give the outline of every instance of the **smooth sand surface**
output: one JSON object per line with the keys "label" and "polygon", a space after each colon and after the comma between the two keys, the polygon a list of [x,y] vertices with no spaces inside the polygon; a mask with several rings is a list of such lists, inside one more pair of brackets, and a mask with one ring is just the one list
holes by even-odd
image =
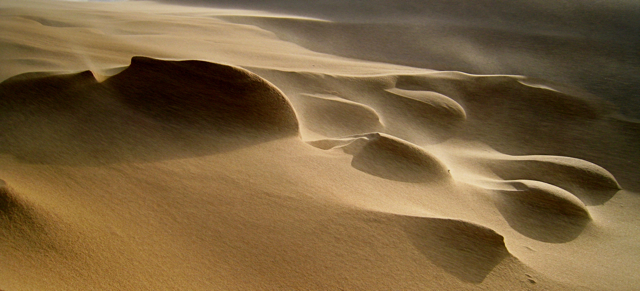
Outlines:
{"label": "smooth sand surface", "polygon": [[[379,0],[353,6],[325,0],[306,5],[291,1],[215,3],[190,2],[203,7],[139,1],[105,3],[34,0],[4,0],[0,6],[0,290],[602,290],[631,290],[640,288],[640,246],[640,127],[637,96],[638,55],[629,52],[636,38],[616,39],[608,31],[632,37],[636,25],[626,20],[638,5],[621,1],[562,7],[543,1],[519,1],[509,11],[501,1],[432,1],[431,5]],[[565,8],[576,13],[549,22]],[[579,36],[591,31],[589,41]],[[513,46],[500,49],[510,39]]]}

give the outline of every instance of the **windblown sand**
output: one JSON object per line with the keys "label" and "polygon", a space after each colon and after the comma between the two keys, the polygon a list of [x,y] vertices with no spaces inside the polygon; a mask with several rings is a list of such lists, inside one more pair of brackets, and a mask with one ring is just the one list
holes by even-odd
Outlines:
{"label": "windblown sand", "polygon": [[[535,60],[510,53],[503,58],[531,66],[531,76],[469,73],[483,68],[470,66],[468,72],[439,70],[457,64],[433,57],[436,49],[418,55],[413,49],[394,58],[382,43],[353,42],[365,30],[377,37],[395,33],[376,18],[365,24],[289,16],[260,11],[189,7],[147,2],[91,3],[7,0],[0,2],[0,240],[0,290],[630,290],[640,288],[640,151],[640,122],[621,113],[621,95],[597,96],[571,80],[570,68],[552,71],[546,81],[544,71],[553,61],[537,67]],[[336,46],[319,41],[314,31],[336,38]],[[563,53],[574,52],[579,63],[581,51],[563,45]],[[444,40],[448,31],[439,31],[433,41]],[[455,55],[455,40],[441,43],[453,46],[448,54]],[[419,26],[413,35],[421,35],[427,28]],[[625,72],[605,67],[607,74]],[[392,28],[412,27],[410,21]]]}

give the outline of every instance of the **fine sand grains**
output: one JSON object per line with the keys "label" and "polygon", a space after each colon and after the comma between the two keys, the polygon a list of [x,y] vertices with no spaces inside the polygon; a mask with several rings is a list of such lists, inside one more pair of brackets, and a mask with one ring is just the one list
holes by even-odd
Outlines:
{"label": "fine sand grains", "polygon": [[[367,62],[310,51],[258,26],[225,22],[253,17],[287,18],[264,12],[173,6],[148,2],[82,3],[47,1],[5,1],[0,6],[0,64],[0,288],[4,290],[557,290],[631,290],[640,286],[640,277],[634,269],[640,260],[637,244],[640,203],[638,176],[639,122],[619,114],[610,102],[569,86],[525,76],[471,74],[454,71],[433,71],[378,62]],[[340,22],[298,20],[344,36]]]}

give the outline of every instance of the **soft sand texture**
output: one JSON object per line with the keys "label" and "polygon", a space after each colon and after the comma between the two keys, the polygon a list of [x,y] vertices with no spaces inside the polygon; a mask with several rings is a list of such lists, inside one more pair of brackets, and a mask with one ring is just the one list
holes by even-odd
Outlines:
{"label": "soft sand texture", "polygon": [[[455,71],[436,71],[389,63],[393,58],[372,56],[362,47],[351,47],[348,54],[379,62],[348,59],[339,45],[334,48],[339,56],[311,51],[287,40],[313,42],[314,35],[303,29],[284,31],[279,23],[303,23],[344,39],[354,35],[346,20],[338,16],[330,22],[254,11],[173,6],[148,2],[90,3],[9,0],[0,3],[0,192],[0,290],[631,290],[640,287],[638,238],[640,217],[640,123],[617,112],[615,96],[605,100],[575,87],[529,77],[510,75],[476,75]],[[396,15],[371,8],[369,24],[378,27]],[[403,65],[425,66],[420,56],[409,53]],[[395,9],[394,13],[419,13],[421,9]],[[325,16],[321,5],[309,16]],[[275,29],[277,34],[240,21]],[[509,54],[510,62],[529,61]],[[602,26],[621,25],[615,19]]]}

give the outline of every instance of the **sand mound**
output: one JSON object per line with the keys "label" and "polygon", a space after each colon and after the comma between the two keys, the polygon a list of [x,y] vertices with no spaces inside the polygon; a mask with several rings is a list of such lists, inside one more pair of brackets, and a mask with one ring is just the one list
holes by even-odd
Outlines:
{"label": "sand mound", "polygon": [[519,200],[529,204],[533,207],[537,207],[546,211],[552,212],[556,212],[563,215],[580,217],[585,218],[589,218],[589,214],[584,204],[572,194],[560,188],[540,181],[522,180],[507,181],[507,183],[515,187],[516,191],[505,191],[505,193],[515,200]]}
{"label": "sand mound", "polygon": [[418,101],[418,103],[409,103],[407,107],[413,109],[415,113],[408,110],[401,110],[404,112],[410,114],[412,113],[417,114],[423,118],[428,118],[429,123],[433,123],[442,122],[443,119],[448,121],[452,119],[455,122],[462,122],[467,118],[464,109],[457,103],[448,97],[438,93],[429,91],[422,91],[406,90],[395,88],[387,89],[386,91],[395,95],[406,98],[403,101],[407,102],[407,99]]}
{"label": "sand mound", "polygon": [[[397,88],[390,88],[385,90],[384,96],[379,106],[384,109],[384,115],[389,124],[390,131],[403,135],[414,136],[418,133],[425,132],[432,138],[431,142],[441,141],[454,136],[457,130],[466,119],[465,110],[456,102],[447,96],[432,91],[416,90],[408,90]],[[407,132],[410,127],[411,131]]]}
{"label": "sand mound", "polygon": [[164,61],[134,56],[130,67],[99,84],[89,70],[78,74],[45,76],[37,74],[27,74],[8,79],[0,85],[0,104],[2,135],[7,142],[1,145],[0,150],[33,162],[74,163],[83,161],[98,162],[137,159],[159,159],[212,152],[298,134],[297,119],[285,96],[276,88],[256,75],[238,68],[199,61]]}
{"label": "sand mound", "polygon": [[434,90],[443,94],[448,94],[459,97],[470,110],[477,111],[481,105],[487,110],[486,105],[495,110],[499,105],[505,110],[528,112],[545,109],[547,114],[551,118],[569,117],[574,118],[596,118],[602,115],[607,108],[603,101],[598,100],[591,96],[578,96],[554,89],[552,83],[524,77],[514,76],[479,76],[457,73],[452,74],[447,72],[435,74],[445,78],[432,78],[435,76],[425,75],[401,76],[395,85],[399,88],[409,88],[413,89],[420,88]]}
{"label": "sand mound", "polygon": [[550,156],[520,156],[512,159],[504,160],[493,160],[490,167],[492,171],[505,180],[513,180],[524,179],[540,181],[554,185],[564,189],[579,197],[582,201],[588,205],[602,204],[608,200],[621,188],[614,177],[606,170],[592,163],[579,159],[566,157]]}
{"label": "sand mound", "polygon": [[591,219],[588,211],[583,203],[572,194],[558,187],[543,182],[526,180],[506,181],[516,189],[499,191],[501,195],[497,199],[496,205],[507,221],[515,230],[527,236],[540,241],[558,243],[570,241],[576,238],[583,230]]}
{"label": "sand mound", "polygon": [[[371,108],[375,111],[384,125],[383,132],[421,146],[438,144],[451,139],[459,139],[483,143],[495,150],[511,155],[550,155],[571,157],[589,161],[607,169],[625,189],[638,190],[638,177],[631,166],[639,160],[636,152],[627,150],[630,145],[640,146],[640,140],[636,139],[638,129],[637,122],[616,116],[610,103],[578,89],[567,86],[519,76],[485,76],[471,75],[459,72],[433,72],[418,74],[385,74],[373,76],[357,76],[260,69],[260,74],[272,81],[289,96],[297,96],[303,94],[331,94]],[[325,137],[303,134],[304,140],[317,140]],[[405,96],[390,93],[395,92],[416,97],[424,102]],[[323,126],[332,126],[326,121]]]}
{"label": "sand mound", "polygon": [[373,133],[354,137],[350,139],[322,140],[311,142],[311,144],[320,148],[328,149],[338,146],[343,147],[345,152],[353,155],[351,165],[355,168],[364,172],[387,179],[409,182],[428,182],[447,181],[451,178],[446,167],[438,158],[415,145],[401,139],[382,133]]}
{"label": "sand mound", "polygon": [[159,120],[194,126],[212,126],[223,133],[237,132],[238,127],[247,132],[240,133],[249,135],[263,133],[287,136],[297,134],[297,119],[286,98],[279,90],[257,75],[236,67],[199,61],[165,61],[142,57],[134,57],[127,69],[103,82],[103,85],[118,92],[124,103]]}
{"label": "sand mound", "polygon": [[87,71],[76,74],[58,75],[47,76],[40,74],[25,74],[7,80],[0,85],[0,126],[2,131],[0,135],[5,141],[0,146],[0,152],[9,153],[26,160],[37,161],[41,159],[53,159],[62,158],[75,148],[82,146],[84,134],[77,129],[92,115],[85,112],[91,99],[86,97],[88,92],[99,85],[91,72]]}
{"label": "sand mound", "polygon": [[[388,74],[369,76],[331,75],[327,74],[288,72],[272,70],[259,70],[260,74],[271,80],[288,95],[292,97],[293,105],[300,114],[300,118],[304,120],[310,111],[304,107],[305,100],[293,96],[339,96],[340,100],[346,100],[374,111],[383,125],[380,131],[416,143],[436,143],[441,142],[456,135],[459,129],[465,124],[466,118],[465,109],[454,99],[448,95],[440,93],[425,86],[418,87],[402,86],[404,75]],[[326,127],[333,127],[335,131],[343,127],[343,123],[353,124],[351,134],[363,134],[371,131],[364,131],[362,126],[356,127],[349,115],[336,113],[333,118],[326,118],[321,124]],[[440,82],[441,75],[428,76],[435,82]],[[303,138],[309,140],[319,139],[314,136],[307,137],[303,132]]]}
{"label": "sand mound", "polygon": [[74,105],[80,98],[77,93],[87,87],[98,83],[91,71],[83,71],[83,72],[72,74],[64,74],[56,75],[51,73],[41,72],[37,72],[21,74],[8,79],[1,83],[2,87],[2,99],[1,99],[3,106],[24,106],[28,108],[20,108],[20,110],[30,109],[37,113],[37,110],[62,110]]}

